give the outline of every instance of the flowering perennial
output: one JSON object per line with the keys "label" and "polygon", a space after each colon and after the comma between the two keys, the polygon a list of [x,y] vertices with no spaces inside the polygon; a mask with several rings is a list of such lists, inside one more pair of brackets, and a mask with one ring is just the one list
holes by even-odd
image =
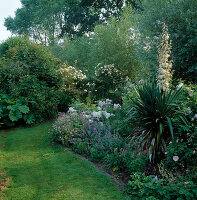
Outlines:
{"label": "flowering perennial", "polygon": [[170,90],[169,89],[170,79],[171,81],[172,75],[171,71],[172,65],[172,60],[169,60],[172,46],[171,45],[171,41],[169,41],[169,37],[167,25],[164,22],[162,38],[161,44],[158,49],[159,55],[158,59],[159,61],[159,67],[157,77],[157,83],[161,90],[166,91]]}

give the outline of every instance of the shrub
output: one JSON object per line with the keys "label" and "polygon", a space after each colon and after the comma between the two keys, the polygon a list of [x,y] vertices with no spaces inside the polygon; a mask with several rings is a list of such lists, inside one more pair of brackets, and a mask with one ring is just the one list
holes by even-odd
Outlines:
{"label": "shrub", "polygon": [[77,68],[70,66],[66,66],[68,65],[64,64],[57,70],[57,74],[61,77],[61,88],[60,88],[62,92],[67,93],[71,96],[75,98],[78,98],[82,96],[84,92],[83,92],[81,88],[83,80],[86,78],[86,75],[81,72],[83,71],[79,70],[75,69]]}
{"label": "shrub", "polygon": [[[164,162],[164,163],[166,167],[171,169],[175,168],[176,170],[180,170],[186,168],[189,166],[193,165],[195,154],[195,150],[192,149],[192,143],[188,144],[184,142],[180,139],[176,139],[178,140],[172,142],[168,145],[166,154],[166,158]],[[176,156],[176,160],[175,158]]]}
{"label": "shrub", "polygon": [[52,56],[47,50],[46,48],[40,45],[32,43],[28,40],[24,38],[15,37],[17,38],[11,38],[6,41],[0,45],[0,84],[2,93],[10,96],[16,101],[20,101],[24,103],[29,109],[29,113],[23,117],[24,122],[28,123],[28,124],[40,122],[44,120],[53,118],[57,115],[56,107],[59,103],[66,108],[69,102],[59,102],[62,100],[62,96],[67,92],[62,93],[60,89],[61,83],[61,77],[57,75],[57,70],[60,66],[60,61]]}
{"label": "shrub", "polygon": [[182,182],[173,183],[169,183],[165,186],[165,181],[162,179],[158,180],[156,177],[152,176],[145,176],[140,173],[136,173],[133,175],[131,175],[131,179],[128,183],[127,190],[126,190],[130,195],[131,199],[140,199],[145,200],[149,199],[156,200],[156,199],[160,200],[167,200],[182,199],[191,200],[196,198],[197,191],[196,186],[192,181]]}
{"label": "shrub", "polygon": [[138,172],[142,172],[142,174],[145,170],[146,165],[149,158],[148,149],[144,150],[142,148],[140,145],[140,143],[136,141],[136,142],[129,143],[125,148],[120,151],[121,155],[121,157],[123,157],[124,164],[125,170],[131,173]]}
{"label": "shrub", "polygon": [[114,67],[114,64],[104,65],[104,66],[100,63],[95,67],[94,76],[93,78],[88,85],[88,91],[92,91],[91,92],[92,97],[96,100],[105,98],[109,98],[113,100],[113,102],[119,103],[118,102],[118,96],[119,98],[121,94],[121,90],[120,88],[125,84],[126,80],[122,73]]}
{"label": "shrub", "polygon": [[70,146],[77,141],[77,139],[81,137],[82,129],[84,125],[86,120],[84,115],[83,114],[79,114],[75,112],[73,113],[66,113],[68,114],[63,113],[59,113],[58,119],[55,122],[49,132],[50,133],[53,140],[57,142],[59,142],[65,145],[66,146]]}
{"label": "shrub", "polygon": [[140,143],[136,142],[132,142],[130,141],[127,145],[126,140],[124,140],[124,142],[121,147],[114,149],[114,151],[109,154],[105,157],[105,161],[108,166],[112,168],[113,168],[114,171],[122,171],[130,173],[139,172],[144,172],[147,162],[149,154],[148,155],[148,150],[142,150],[141,146],[140,148]]}

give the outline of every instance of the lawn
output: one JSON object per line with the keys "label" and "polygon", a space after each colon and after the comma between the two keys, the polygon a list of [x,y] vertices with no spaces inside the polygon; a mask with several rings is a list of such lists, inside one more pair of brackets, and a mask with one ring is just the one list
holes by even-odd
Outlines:
{"label": "lawn", "polygon": [[0,170],[4,173],[7,178],[7,189],[0,193],[0,199],[7,200],[85,200],[122,200],[125,198],[115,185],[112,182],[108,177],[100,172],[86,161],[80,158],[68,151],[65,151],[64,148],[56,144],[52,144],[49,138],[48,131],[52,123],[48,122],[43,124],[28,128],[19,128],[0,132]]}

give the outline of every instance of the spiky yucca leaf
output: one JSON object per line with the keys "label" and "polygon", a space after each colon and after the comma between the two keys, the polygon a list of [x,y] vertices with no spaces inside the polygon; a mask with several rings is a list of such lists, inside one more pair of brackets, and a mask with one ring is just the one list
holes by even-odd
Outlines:
{"label": "spiky yucca leaf", "polygon": [[172,119],[175,117],[181,117],[185,115],[180,109],[178,101],[182,90],[180,89],[165,91],[161,90],[158,85],[154,82],[150,83],[145,83],[142,85],[136,87],[136,91],[138,95],[137,99],[133,99],[133,116],[136,124],[143,130],[141,135],[139,135],[142,139],[145,146],[151,147],[152,151],[152,161],[155,162],[158,160],[158,154],[161,150],[165,151],[165,144],[167,140],[171,137],[173,138],[174,136],[172,124]]}

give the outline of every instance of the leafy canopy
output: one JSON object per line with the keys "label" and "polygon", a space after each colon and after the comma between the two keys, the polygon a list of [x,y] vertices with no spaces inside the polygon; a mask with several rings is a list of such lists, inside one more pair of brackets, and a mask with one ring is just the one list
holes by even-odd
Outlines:
{"label": "leafy canopy", "polygon": [[34,40],[45,43],[53,44],[66,35],[73,37],[73,35],[82,36],[83,34],[93,30],[95,25],[99,23],[105,22],[110,16],[114,16],[118,17],[118,15],[124,6],[124,2],[128,4],[131,3],[135,8],[139,8],[140,4],[140,0],[129,0],[125,1],[121,0],[110,1],[104,0],[105,1],[97,0],[96,1],[90,0],[50,0],[21,0],[22,8],[17,9],[15,18],[9,17],[5,19],[5,25],[9,31],[15,34],[28,36]]}

